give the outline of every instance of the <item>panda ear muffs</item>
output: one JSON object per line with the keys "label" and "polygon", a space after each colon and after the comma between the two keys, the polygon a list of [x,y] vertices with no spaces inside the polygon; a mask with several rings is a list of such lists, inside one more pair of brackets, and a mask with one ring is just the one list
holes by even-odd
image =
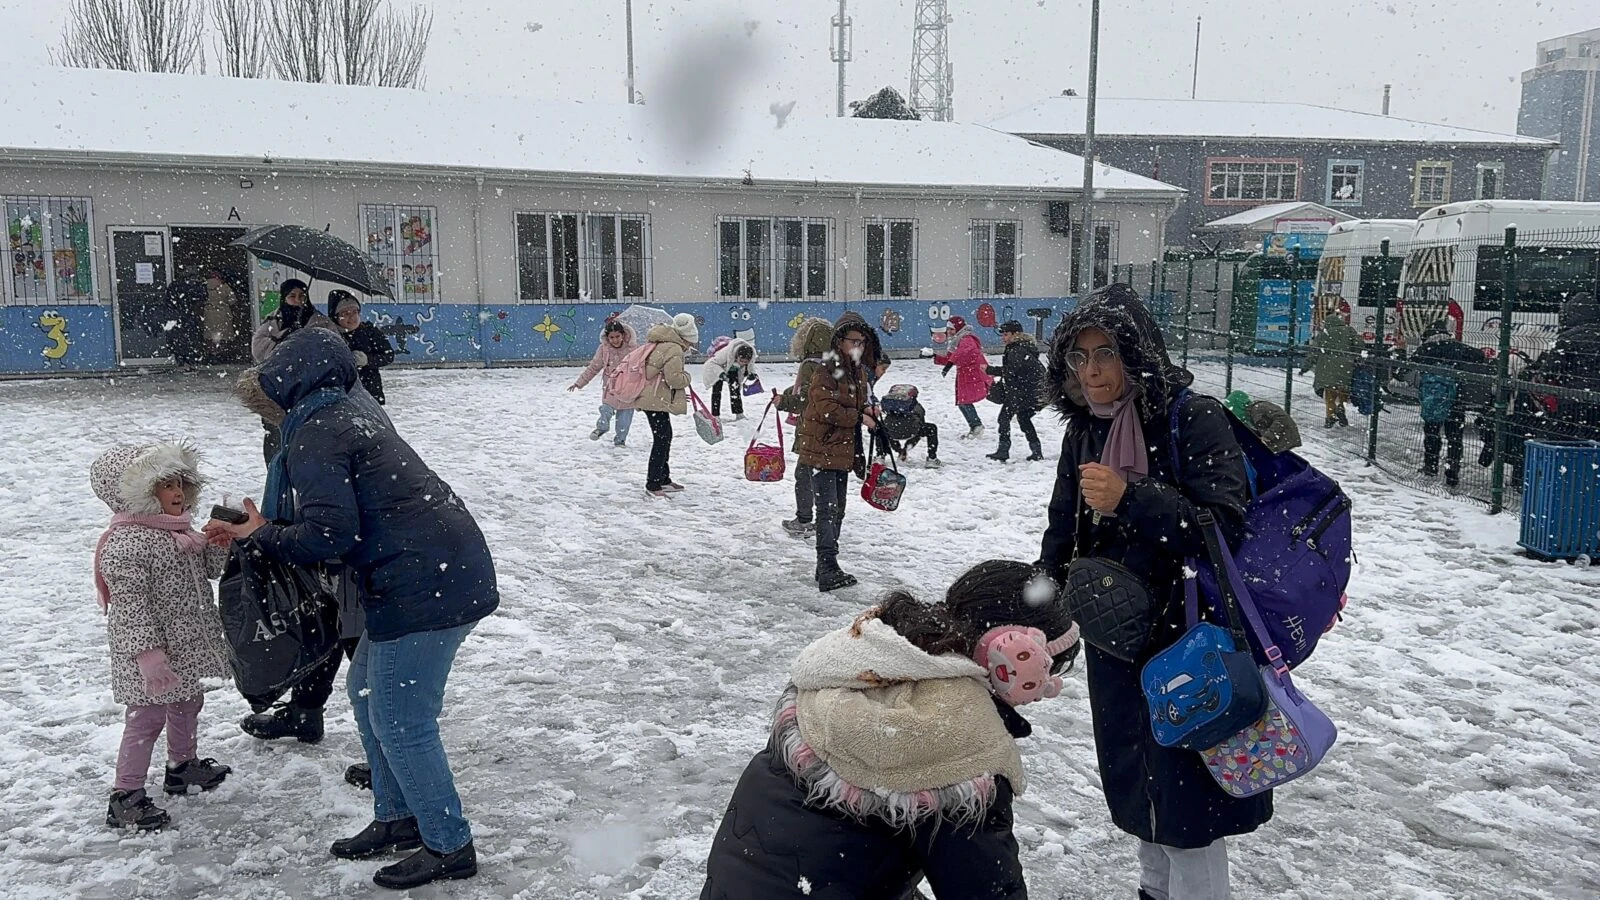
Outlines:
{"label": "panda ear muffs", "polygon": [[974,660],[987,671],[991,693],[1013,707],[1060,695],[1063,681],[1051,673],[1054,656],[1076,643],[1078,639],[1078,629],[1075,622],[1066,632],[1052,641],[1039,629],[1030,627],[1002,626],[991,629],[980,638],[974,652]]}

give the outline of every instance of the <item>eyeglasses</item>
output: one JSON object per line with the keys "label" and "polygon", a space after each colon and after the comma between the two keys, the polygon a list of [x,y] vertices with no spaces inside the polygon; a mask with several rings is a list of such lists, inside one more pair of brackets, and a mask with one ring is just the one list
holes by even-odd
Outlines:
{"label": "eyeglasses", "polygon": [[865,338],[853,338],[845,337],[840,340],[841,345],[861,345],[865,343]]}
{"label": "eyeglasses", "polygon": [[1115,347],[1104,345],[1089,351],[1074,349],[1066,352],[1065,360],[1072,368],[1081,370],[1087,366],[1091,359],[1099,366],[1108,366],[1117,361],[1120,355]]}

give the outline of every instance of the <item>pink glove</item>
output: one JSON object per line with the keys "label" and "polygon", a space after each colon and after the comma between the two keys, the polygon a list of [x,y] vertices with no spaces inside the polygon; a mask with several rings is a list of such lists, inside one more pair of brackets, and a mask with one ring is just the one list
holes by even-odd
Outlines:
{"label": "pink glove", "polygon": [[170,666],[166,652],[161,647],[141,652],[136,657],[136,662],[145,686],[147,694],[153,698],[171,692],[180,686],[181,682]]}

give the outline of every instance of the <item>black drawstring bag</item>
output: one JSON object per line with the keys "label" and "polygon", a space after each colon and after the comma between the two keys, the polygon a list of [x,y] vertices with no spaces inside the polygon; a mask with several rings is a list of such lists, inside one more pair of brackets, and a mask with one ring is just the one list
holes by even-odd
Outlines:
{"label": "black drawstring bag", "polygon": [[304,567],[272,559],[257,551],[248,540],[234,545],[219,587],[219,609],[225,634],[231,649],[231,666],[238,689],[246,697],[278,696],[338,650],[340,633],[337,585],[317,567]]}

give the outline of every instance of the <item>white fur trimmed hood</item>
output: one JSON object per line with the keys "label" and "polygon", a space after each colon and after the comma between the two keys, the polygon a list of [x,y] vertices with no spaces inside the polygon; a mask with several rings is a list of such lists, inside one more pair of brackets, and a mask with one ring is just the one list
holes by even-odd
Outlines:
{"label": "white fur trimmed hood", "polygon": [[97,496],[115,513],[128,513],[145,515],[160,514],[162,510],[153,493],[155,486],[166,479],[176,476],[184,481],[186,501],[192,510],[198,501],[200,488],[204,482],[199,472],[200,452],[188,442],[163,442],[138,446],[119,445],[103,452],[90,467],[91,485]]}
{"label": "white fur trimmed hood", "polygon": [[899,827],[929,816],[963,821],[980,819],[995,796],[995,776],[1005,776],[1019,795],[1026,788],[1017,743],[994,705],[983,668],[956,655],[933,656],[919,649],[879,619],[868,618],[822,637],[801,653],[776,716],[771,744],[814,803],[859,816],[875,816]]}

